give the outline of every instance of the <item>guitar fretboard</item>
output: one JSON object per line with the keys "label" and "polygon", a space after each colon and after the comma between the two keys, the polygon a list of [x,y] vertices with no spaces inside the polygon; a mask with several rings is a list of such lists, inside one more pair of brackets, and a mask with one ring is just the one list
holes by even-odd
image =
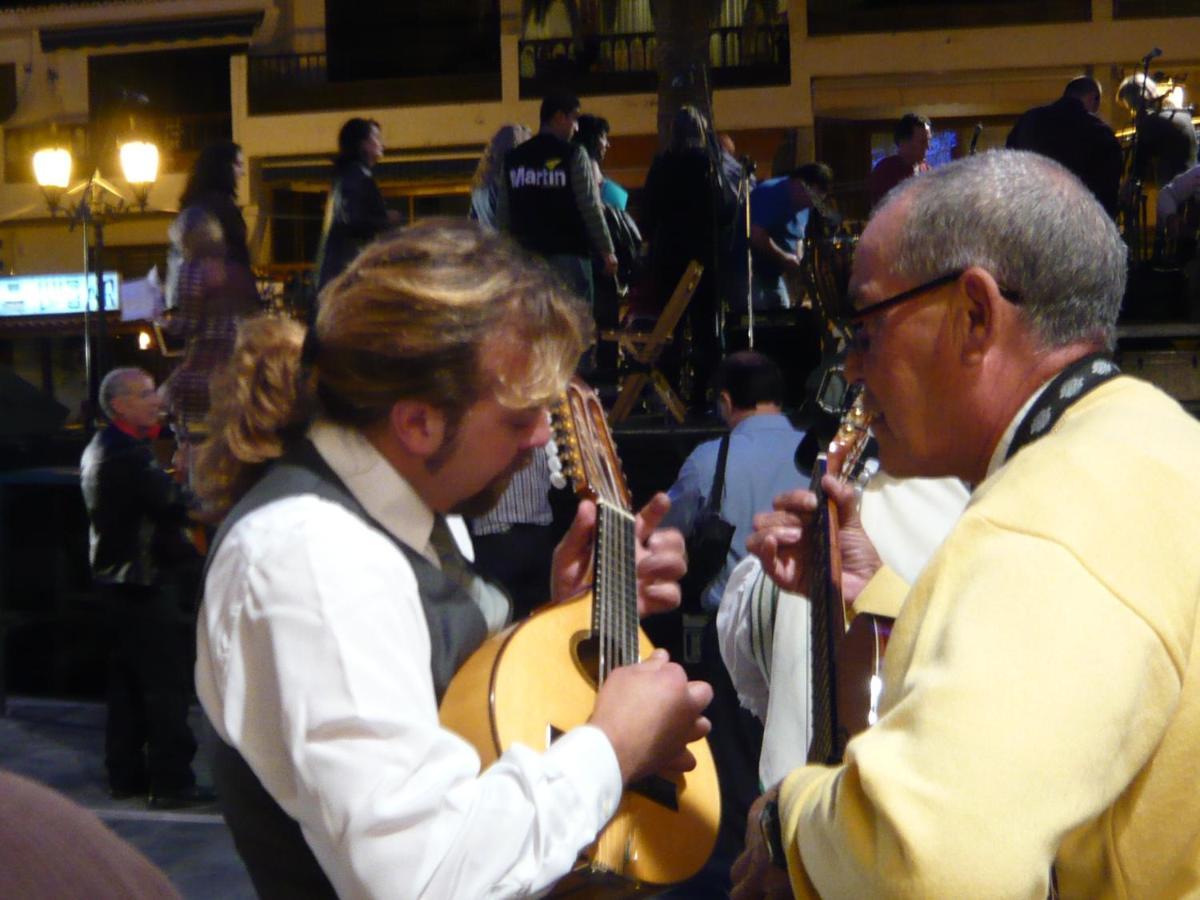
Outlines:
{"label": "guitar fretboard", "polygon": [[593,632],[599,640],[599,680],[602,684],[612,669],[639,661],[638,635],[635,518],[629,511],[600,500],[597,504],[595,551],[595,577],[593,611]]}

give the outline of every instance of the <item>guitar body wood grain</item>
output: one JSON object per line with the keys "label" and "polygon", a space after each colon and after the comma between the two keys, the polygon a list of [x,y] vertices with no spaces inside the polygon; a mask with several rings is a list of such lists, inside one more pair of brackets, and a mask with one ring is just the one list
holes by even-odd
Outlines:
{"label": "guitar body wood grain", "polygon": [[[516,742],[541,752],[559,734],[586,722],[595,701],[596,683],[581,647],[590,634],[592,597],[588,593],[564,603],[546,607],[530,618],[489,639],[455,675],[441,704],[441,722],[474,745],[485,768]],[[720,801],[716,772],[706,739],[689,745],[698,763],[694,770],[669,782],[659,778],[658,800],[628,788],[615,816],[581,860],[579,868],[640,883],[662,885],[684,880],[702,868],[714,846],[720,815]],[[638,635],[642,659],[654,649],[643,632]],[[660,796],[664,784],[677,809]]]}

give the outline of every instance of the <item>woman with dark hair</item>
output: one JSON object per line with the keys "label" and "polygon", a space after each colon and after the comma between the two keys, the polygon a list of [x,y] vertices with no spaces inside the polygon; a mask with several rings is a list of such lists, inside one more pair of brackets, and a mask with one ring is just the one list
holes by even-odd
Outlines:
{"label": "woman with dark hair", "polygon": [[709,380],[721,355],[715,271],[718,237],[732,215],[732,208],[726,206],[718,169],[719,159],[711,145],[709,124],[701,111],[686,104],[674,116],[668,149],[653,160],[644,185],[642,205],[643,234],[648,238],[656,315],[664,307],[691,260],[699,261],[706,270],[686,310],[691,329],[691,345],[684,346],[677,331],[675,343],[689,365],[680,365],[678,381],[694,415],[705,415],[711,411],[706,393]]}
{"label": "woman with dark hair", "polygon": [[[610,144],[609,138],[610,126],[608,120],[602,117],[588,114],[584,114],[579,117],[574,142],[583,146],[592,161],[595,168],[599,171],[608,151]],[[624,188],[601,173],[600,192],[602,202],[622,211],[626,209],[629,194]]]}
{"label": "woman with dark hair", "polygon": [[180,200],[180,210],[197,205],[216,218],[221,227],[227,255],[231,260],[250,266],[250,258],[247,240],[247,228],[241,212],[236,203],[238,181],[246,172],[245,158],[239,145],[231,141],[223,140],[209,144],[202,149],[190,173]]}
{"label": "woman with dark hair", "polygon": [[400,224],[399,213],[387,208],[371,171],[385,153],[380,126],[376,120],[355,117],[344,123],[338,137],[339,153],[334,162],[335,170],[331,195],[326,207],[325,222],[316,262],[318,291],[342,272],[364,247],[386,230]]}
{"label": "woman with dark hair", "polygon": [[241,147],[229,140],[208,144],[199,154],[180,198],[181,211],[169,229],[171,244],[167,290],[167,330],[186,339],[185,358],[162,388],[182,451],[204,437],[203,421],[208,409],[208,381],[213,371],[225,362],[231,351],[238,321],[259,312],[261,307],[247,244],[247,226],[236,203],[237,183],[246,170]]}

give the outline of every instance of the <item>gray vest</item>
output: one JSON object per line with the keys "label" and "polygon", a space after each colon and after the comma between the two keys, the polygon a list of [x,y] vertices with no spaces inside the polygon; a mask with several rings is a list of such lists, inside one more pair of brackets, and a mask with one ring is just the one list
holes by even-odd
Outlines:
{"label": "gray vest", "polygon": [[[402,543],[368,514],[307,439],[271,467],[265,476],[233,507],[214,539],[209,556],[210,562],[229,530],[248,513],[275,500],[302,494],[313,494],[343,506],[392,541],[407,558],[415,574],[431,640],[431,670],[439,703],[454,673],[488,635],[482,613],[466,591],[415,550]],[[213,773],[224,817],[231,830],[238,851],[261,898],[336,898],[335,891],[306,843],[298,823],[286,814],[263,786],[239,753],[211,732],[210,741],[213,751]]]}

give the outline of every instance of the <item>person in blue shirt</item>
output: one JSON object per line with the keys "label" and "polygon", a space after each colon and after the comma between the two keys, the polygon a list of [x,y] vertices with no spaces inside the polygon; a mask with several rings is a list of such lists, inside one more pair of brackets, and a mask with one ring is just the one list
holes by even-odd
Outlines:
{"label": "person in blue shirt", "polygon": [[[784,378],[777,363],[755,351],[740,351],[729,356],[720,363],[714,381],[722,420],[731,428],[723,497],[720,503],[721,516],[736,527],[725,566],[703,594],[701,604],[706,611],[715,612],[730,572],[746,555],[745,540],[753,531],[754,513],[770,510],[776,495],[808,485],[809,475],[795,469],[794,454],[805,433],[783,415]],[[686,459],[668,493],[672,503],[667,523],[687,536],[709,500],[721,440],[716,439],[700,444]]]}
{"label": "person in blue shirt", "polygon": [[[805,435],[783,415],[784,378],[779,367],[771,358],[749,350],[727,356],[719,365],[713,380],[721,417],[731,429],[723,495],[719,507],[722,518],[736,526],[724,566],[698,599],[708,620],[700,636],[700,652],[693,671],[713,685],[714,697],[705,713],[712,725],[709,740],[721,785],[722,815],[716,848],[698,883],[687,885],[699,894],[701,887],[728,886],[729,869],[743,843],[747,810],[758,792],[757,770],[762,738],[762,725],[740,707],[734,687],[720,655],[714,617],[730,572],[747,553],[745,540],[753,531],[754,514],[772,509],[776,495],[808,485],[809,474],[797,470],[794,460],[796,449]],[[674,484],[668,492],[672,505],[664,522],[688,536],[707,505],[721,441],[713,439],[698,446],[685,461]],[[695,597],[684,597],[685,606],[695,602]]]}
{"label": "person in blue shirt", "polygon": [[819,163],[808,163],[783,176],[772,178],[762,182],[750,193],[751,229],[750,239],[753,252],[753,302],[756,310],[789,309],[799,300],[789,294],[785,276],[799,271],[802,258],[802,244],[810,210],[828,194],[833,176],[830,167]]}

